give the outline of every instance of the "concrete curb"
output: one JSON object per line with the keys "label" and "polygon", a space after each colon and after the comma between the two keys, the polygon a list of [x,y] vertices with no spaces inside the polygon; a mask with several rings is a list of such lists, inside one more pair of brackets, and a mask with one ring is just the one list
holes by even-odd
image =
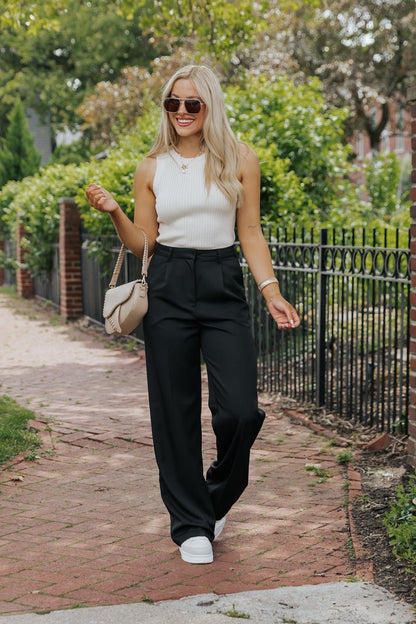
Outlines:
{"label": "concrete curb", "polygon": [[101,607],[94,607],[52,612],[47,614],[29,614],[0,617],[1,624],[167,624],[229,624],[235,618],[249,620],[251,624],[282,624],[286,623],[301,624],[414,624],[414,611],[411,606],[401,602],[385,590],[369,583],[348,583],[342,582],[296,587],[238,593],[221,596],[214,594],[204,594],[178,600],[161,602],[154,605],[140,603]]}

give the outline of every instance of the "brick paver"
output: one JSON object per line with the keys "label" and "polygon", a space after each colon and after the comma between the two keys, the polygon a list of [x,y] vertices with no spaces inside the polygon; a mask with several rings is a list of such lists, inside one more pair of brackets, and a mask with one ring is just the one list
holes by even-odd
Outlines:
{"label": "brick paver", "polygon": [[[30,462],[21,458],[0,473],[0,614],[59,609],[81,605],[106,605],[149,599],[155,601],[211,592],[224,593],[344,580],[356,575],[357,565],[351,551],[347,509],[346,471],[335,462],[339,449],[323,437],[289,418],[270,397],[261,397],[268,417],[253,450],[249,487],[229,515],[226,528],[214,546],[215,562],[207,566],[192,566],[181,561],[176,547],[169,538],[169,519],[160,499],[150,428],[143,352],[132,354],[108,345],[108,341],[75,325],[52,325],[47,314],[31,304],[23,303],[23,313],[17,314],[6,296],[0,294],[0,393],[12,396],[36,412],[36,426],[41,430],[44,444],[40,458]],[[214,443],[206,400],[203,415],[204,455],[207,467],[214,456]],[[306,471],[305,464],[319,464],[328,470],[330,477],[321,483],[313,471]]]}

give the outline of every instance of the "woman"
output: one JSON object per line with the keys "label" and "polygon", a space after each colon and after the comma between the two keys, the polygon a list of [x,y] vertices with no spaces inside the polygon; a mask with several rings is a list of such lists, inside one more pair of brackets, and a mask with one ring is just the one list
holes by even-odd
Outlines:
{"label": "woman", "polygon": [[[266,415],[258,408],[256,384],[256,358],[240,266],[234,249],[235,225],[245,258],[279,328],[284,330],[299,326],[299,318],[295,310],[281,295],[273,270],[269,250],[260,226],[260,171],[257,157],[249,147],[236,141],[227,120],[221,87],[213,72],[204,66],[188,66],[175,73],[164,89],[162,121],[154,147],[137,168],[134,181],[135,215],[133,224],[107,191],[93,184],[88,187],[87,196],[91,206],[110,215],[120,238],[133,253],[141,258],[143,250],[142,228],[147,234],[153,255],[149,268],[149,309],[144,321],[144,330],[149,397],[155,453],[159,469],[161,495],[170,514],[172,539],[178,545],[182,559],[190,563],[209,563],[213,561],[212,542],[224,528],[226,514],[247,486],[250,450]],[[218,453],[204,479],[201,448],[201,351],[207,368],[210,406]]]}

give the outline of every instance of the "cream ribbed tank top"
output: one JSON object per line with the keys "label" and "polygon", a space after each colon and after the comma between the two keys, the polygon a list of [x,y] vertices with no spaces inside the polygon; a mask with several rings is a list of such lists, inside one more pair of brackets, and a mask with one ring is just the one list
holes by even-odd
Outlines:
{"label": "cream ribbed tank top", "polygon": [[[156,209],[159,226],[157,242],[174,247],[186,247],[200,249],[214,249],[227,247],[233,244],[235,240],[235,227],[236,209],[216,185],[211,185],[208,193],[205,185],[204,172],[205,158],[204,154],[192,159],[183,159],[173,150],[167,153],[156,156],[156,170],[153,183],[153,189],[156,199]],[[187,170],[184,174],[180,168],[184,161],[187,166]]]}

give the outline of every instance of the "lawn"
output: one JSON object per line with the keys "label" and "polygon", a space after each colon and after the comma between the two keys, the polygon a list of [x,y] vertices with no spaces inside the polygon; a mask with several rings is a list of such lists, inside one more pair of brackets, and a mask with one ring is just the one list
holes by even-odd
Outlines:
{"label": "lawn", "polygon": [[34,418],[34,413],[30,410],[23,407],[10,397],[4,395],[0,397],[0,466],[17,455],[25,451],[31,452],[39,448],[41,441],[38,435],[34,432],[28,430],[27,425],[28,421]]}

